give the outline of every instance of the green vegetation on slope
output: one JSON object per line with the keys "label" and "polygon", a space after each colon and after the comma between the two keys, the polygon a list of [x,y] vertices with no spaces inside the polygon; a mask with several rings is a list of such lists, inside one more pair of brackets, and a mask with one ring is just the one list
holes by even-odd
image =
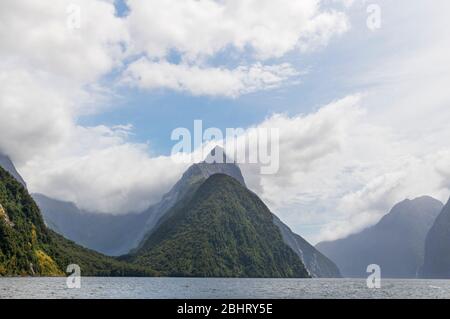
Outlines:
{"label": "green vegetation on slope", "polygon": [[77,264],[81,267],[82,275],[87,276],[136,276],[155,275],[153,271],[137,266],[128,264],[81,247],[46,228],[38,208],[26,189],[0,166],[0,276],[27,276],[31,275],[42,276],[63,276],[66,268],[70,264]]}
{"label": "green vegetation on slope", "polygon": [[61,268],[65,268],[70,264],[75,264],[79,265],[84,276],[126,276],[130,277],[153,276],[159,275],[147,267],[142,267],[137,265],[133,265],[104,255],[92,250],[80,246],[73,242],[50,230],[49,231],[53,241],[53,247],[50,249],[52,256],[55,256],[56,261]]}
{"label": "green vegetation on slope", "polygon": [[224,277],[309,277],[300,259],[283,241],[280,231],[273,222],[271,213],[260,199],[234,179],[226,175],[218,174],[210,177],[199,187],[191,197],[169,211],[167,217],[149,237],[142,247],[132,255],[124,257],[139,265],[148,266],[167,276]]}

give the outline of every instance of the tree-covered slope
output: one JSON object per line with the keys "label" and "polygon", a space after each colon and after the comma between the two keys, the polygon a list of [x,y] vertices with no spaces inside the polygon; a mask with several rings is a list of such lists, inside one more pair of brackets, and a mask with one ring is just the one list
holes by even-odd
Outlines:
{"label": "tree-covered slope", "polygon": [[226,277],[308,277],[308,273],[299,257],[284,243],[279,229],[273,222],[273,215],[258,197],[233,178],[223,174],[215,174],[202,183],[190,198],[177,205],[168,212],[167,217],[148,238],[139,250],[125,258],[139,265],[148,266],[167,276]]}
{"label": "tree-covered slope", "polygon": [[77,264],[81,267],[82,275],[149,275],[154,273],[143,268],[121,262],[87,249],[83,248],[47,229],[37,206],[25,188],[11,175],[0,166],[0,275],[5,276],[25,275],[48,276],[56,276],[63,275],[68,264]]}

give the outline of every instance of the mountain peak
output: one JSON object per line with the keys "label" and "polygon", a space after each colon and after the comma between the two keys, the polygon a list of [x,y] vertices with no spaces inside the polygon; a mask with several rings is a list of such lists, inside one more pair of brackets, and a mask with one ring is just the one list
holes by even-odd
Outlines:
{"label": "mountain peak", "polygon": [[412,199],[406,199],[401,202],[397,203],[391,210],[388,214],[387,214],[380,220],[379,224],[385,224],[394,222],[398,222],[403,223],[406,221],[411,222],[410,217],[414,216],[415,219],[420,218],[425,220],[429,220],[429,215],[441,210],[443,206],[443,203],[436,199],[430,196],[422,196]]}
{"label": "mountain peak", "polygon": [[210,152],[203,162],[198,163],[194,164],[184,173],[181,181],[186,180],[202,178],[206,179],[215,174],[224,174],[232,177],[240,182],[244,186],[246,186],[244,178],[240,169],[238,165],[229,158],[226,154],[225,150],[220,146],[215,146]]}
{"label": "mountain peak", "polygon": [[223,164],[225,163],[232,164],[235,162],[229,158],[226,154],[225,150],[220,146],[215,146],[209,153],[207,157],[205,159],[203,163],[214,164]]}

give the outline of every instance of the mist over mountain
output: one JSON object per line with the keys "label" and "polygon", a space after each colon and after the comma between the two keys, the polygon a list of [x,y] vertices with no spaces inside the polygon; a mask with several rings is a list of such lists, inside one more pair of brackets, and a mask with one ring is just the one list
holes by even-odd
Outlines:
{"label": "mist over mountain", "polygon": [[450,199],[434,222],[426,237],[425,250],[425,257],[422,275],[425,278],[450,278]]}
{"label": "mist over mountain", "polygon": [[425,240],[427,234],[443,206],[442,202],[427,196],[411,200],[405,200],[399,203],[375,225],[360,232],[341,239],[329,242],[321,242],[315,247],[336,263],[344,277],[367,277],[366,267],[371,264],[378,264],[381,268],[382,276],[386,278],[414,278],[418,276],[424,260]]}

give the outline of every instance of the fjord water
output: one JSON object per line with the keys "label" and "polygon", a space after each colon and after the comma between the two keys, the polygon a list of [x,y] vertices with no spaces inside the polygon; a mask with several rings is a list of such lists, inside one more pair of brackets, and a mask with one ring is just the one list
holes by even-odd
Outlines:
{"label": "fjord water", "polygon": [[278,299],[290,298],[295,299],[324,298],[330,299],[355,298],[371,299],[376,298],[450,298],[450,280],[421,280],[383,279],[381,289],[368,289],[364,279],[276,279],[184,278],[112,278],[90,277],[82,278],[82,284],[80,289],[68,289],[66,285],[66,278],[39,278],[0,278],[0,299],[7,298],[49,298],[53,299],[66,298],[101,298],[174,299],[230,299],[234,298],[251,299],[273,298]]}

